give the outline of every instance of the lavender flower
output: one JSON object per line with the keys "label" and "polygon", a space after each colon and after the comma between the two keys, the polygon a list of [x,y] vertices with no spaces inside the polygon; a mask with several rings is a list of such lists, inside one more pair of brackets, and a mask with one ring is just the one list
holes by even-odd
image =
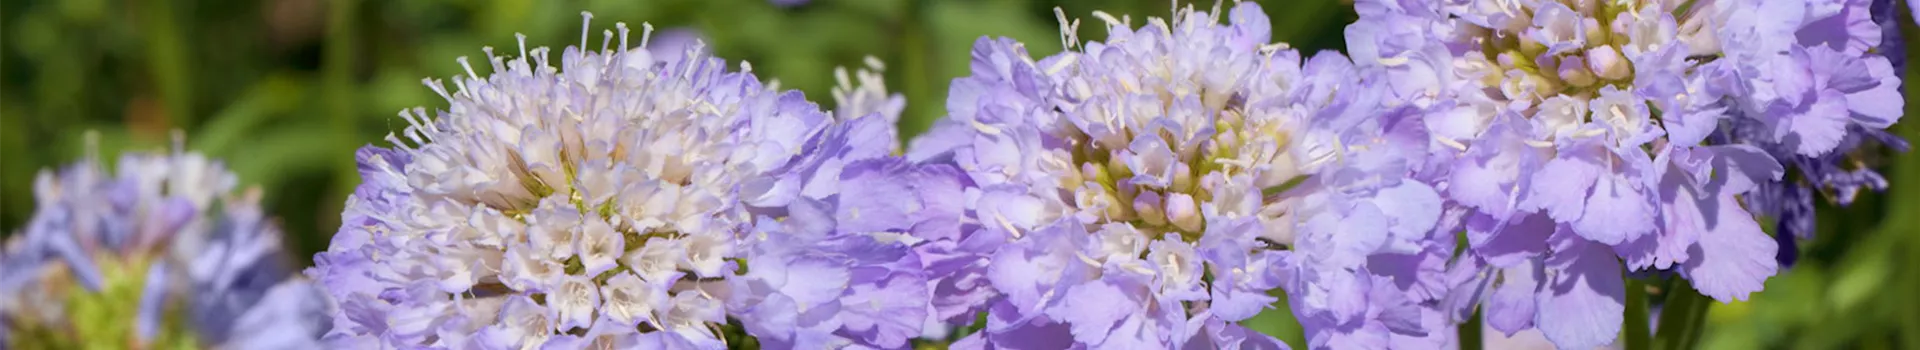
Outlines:
{"label": "lavender flower", "polygon": [[1440,285],[1446,248],[1430,238],[1441,215],[1439,194],[1425,183],[1407,177],[1423,164],[1426,133],[1407,117],[1422,106],[1389,106],[1383,70],[1359,69],[1338,54],[1321,54],[1305,62],[1284,44],[1269,44],[1268,21],[1257,4],[1240,3],[1219,26],[1218,11],[1178,10],[1171,21],[1154,18],[1137,30],[1124,20],[1096,12],[1110,27],[1108,41],[1080,44],[1070,35],[1079,22],[1062,21],[1067,52],[1035,61],[1016,41],[982,39],[974,46],[972,75],[953,81],[946,119],[911,144],[908,156],[917,161],[954,164],[967,172],[966,209],[980,226],[962,236],[929,239],[955,258],[953,268],[928,270],[941,287],[934,300],[946,322],[968,322],[974,312],[987,311],[984,331],[960,341],[956,347],[1272,348],[1284,345],[1237,325],[1277,300],[1267,293],[1284,287],[1316,347],[1395,344],[1441,346],[1453,332],[1435,328],[1443,321],[1428,285]]}
{"label": "lavender flower", "polygon": [[0,255],[0,345],[24,348],[126,347],[169,348],[299,349],[319,348],[318,338],[329,326],[325,314],[331,305],[316,286],[292,275],[281,247],[279,230],[268,222],[259,207],[260,191],[233,192],[237,179],[218,163],[198,154],[177,152],[169,154],[125,153],[112,173],[92,157],[56,172],[42,172],[35,181],[37,209],[28,226],[9,240]]}
{"label": "lavender flower", "polygon": [[[1428,159],[1444,165],[1424,170],[1420,176],[1440,179],[1453,209],[1466,210],[1467,253],[1449,267],[1452,290],[1446,300],[1456,321],[1482,306],[1490,326],[1507,334],[1537,328],[1559,347],[1589,348],[1611,342],[1621,327],[1625,270],[1675,271],[1701,293],[1723,301],[1742,300],[1778,270],[1779,244],[1762,230],[1755,216],[1775,216],[1787,241],[1811,228],[1812,191],[1821,191],[1845,205],[1860,188],[1883,189],[1884,182],[1846,154],[1865,143],[1904,144],[1881,131],[1900,117],[1899,79],[1880,50],[1882,31],[1865,0],[1813,4],[1802,1],[1748,0],[1696,2],[1654,0],[1547,2],[1360,1],[1362,19],[1347,30],[1358,64],[1390,68],[1433,94],[1401,94],[1401,99],[1438,106],[1423,117],[1438,151]],[[1790,167],[1801,177],[1784,177]]]}
{"label": "lavender flower", "polygon": [[[491,76],[470,71],[451,93],[433,80],[427,84],[452,104],[433,119],[422,108],[400,113],[413,125],[390,148],[364,147],[358,155],[363,182],[349,200],[341,230],[310,271],[342,304],[328,342],[339,347],[469,348],[554,348],[615,347],[722,348],[744,336],[770,348],[905,347],[907,337],[918,335],[930,304],[921,259],[900,236],[923,229],[886,210],[908,194],[867,192],[873,182],[914,178],[887,156],[896,143],[888,111],[854,102],[869,112],[829,114],[793,91],[777,91],[758,82],[744,62],[737,73],[692,46],[683,57],[628,47],[626,26],[619,24],[619,46],[593,51],[568,46],[555,69],[546,48],[524,49],[514,59],[488,54]],[[858,96],[887,96],[883,88],[861,85]]]}

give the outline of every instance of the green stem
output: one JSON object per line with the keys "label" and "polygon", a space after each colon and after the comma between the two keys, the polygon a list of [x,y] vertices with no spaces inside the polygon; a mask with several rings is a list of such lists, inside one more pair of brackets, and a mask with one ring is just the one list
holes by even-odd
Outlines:
{"label": "green stem", "polygon": [[900,78],[901,93],[908,98],[907,114],[898,121],[899,133],[903,147],[906,141],[930,128],[932,121],[942,113],[943,104],[926,102],[939,95],[931,81],[944,80],[934,61],[936,48],[930,40],[931,33],[927,26],[924,5],[919,1],[907,1],[902,7],[899,34],[901,66],[897,72],[889,74]]}
{"label": "green stem", "polygon": [[1482,333],[1483,327],[1483,312],[1478,309],[1476,309],[1473,315],[1460,325],[1457,330],[1460,350],[1478,350],[1484,348],[1484,337]]}
{"label": "green stem", "polygon": [[354,61],[356,54],[356,34],[354,16],[357,11],[358,0],[332,0],[329,4],[329,9],[323,61],[323,93],[327,117],[332,123],[334,129],[344,141],[354,142],[356,125],[353,80]]}
{"label": "green stem", "polygon": [[[1909,312],[1901,312],[1900,322],[1903,328],[1899,333],[1902,347],[1910,349],[1920,349],[1920,306],[1913,306],[1913,303],[1908,303]],[[1920,269],[1908,269],[1906,273],[1908,277],[1904,279],[1904,286],[1899,290],[1920,290]],[[1881,234],[1888,234],[1896,232],[1914,232],[1903,224],[1902,227],[1885,228]],[[1908,254],[1909,266],[1920,266],[1920,254]],[[1920,251],[1920,249],[1913,249],[1913,245],[1920,245],[1920,240],[1908,235],[1909,251]]]}
{"label": "green stem", "polygon": [[1646,287],[1642,280],[1627,278],[1626,290],[1625,321],[1623,330],[1627,350],[1651,350],[1650,331],[1650,320]]}
{"label": "green stem", "polygon": [[[326,153],[336,154],[330,158],[336,163],[332,166],[334,187],[328,190],[326,203],[341,203],[359,179],[353,153],[363,141],[358,135],[358,98],[354,80],[355,62],[358,56],[357,16],[360,0],[329,0],[328,5],[326,36],[324,40],[321,83],[322,113],[326,122],[322,127],[340,144],[329,148]],[[312,242],[304,240],[295,248],[305,253],[325,249],[323,240],[318,250],[311,246]],[[339,223],[324,216],[316,220],[321,227],[333,227]],[[321,211],[331,211],[340,210],[337,205]]]}
{"label": "green stem", "polygon": [[1660,319],[1659,329],[1656,333],[1659,349],[1675,350],[1680,349],[1691,349],[1699,338],[1707,310],[1712,301],[1696,291],[1683,279],[1675,278],[1672,286],[1666,290],[1667,302]]}
{"label": "green stem", "polygon": [[[1886,162],[1891,169],[1888,179],[1891,183],[1887,193],[1881,197],[1886,198],[1886,213],[1897,213],[1920,206],[1920,171],[1920,151],[1910,150],[1894,157]],[[1905,327],[1900,332],[1904,348],[1920,349],[1920,303],[1905,303],[1908,310],[1900,313]],[[1889,219],[1883,220],[1882,234],[1891,234],[1915,232],[1914,220],[1902,215],[1890,215]],[[1920,236],[1905,234],[1909,266],[1920,266],[1920,250]],[[1912,121],[1891,126],[1894,132],[1908,140],[1920,139],[1920,127]],[[1906,287],[1898,290],[1920,290],[1920,269],[1909,268],[1905,279]],[[1913,21],[1897,20],[1903,38],[1913,38],[1920,34]],[[1920,45],[1914,45],[1911,39],[1904,46],[1906,56],[1910,60],[1915,57],[1920,57]],[[1897,1],[1890,6],[1896,6],[1894,14],[1907,13],[1912,5],[1904,1]],[[1908,63],[1905,68],[1907,77],[1920,76],[1920,65]],[[1914,87],[1907,87],[1904,92],[1907,101],[1916,101],[1920,94]],[[1920,113],[1920,104],[1908,103],[1905,110],[1908,115]]]}
{"label": "green stem", "polygon": [[196,119],[192,111],[193,99],[190,65],[187,56],[188,48],[181,30],[181,23],[176,17],[175,8],[181,4],[173,1],[157,0],[144,3],[146,26],[146,51],[149,55],[148,63],[165,113],[165,120],[168,128],[184,128],[187,122]]}

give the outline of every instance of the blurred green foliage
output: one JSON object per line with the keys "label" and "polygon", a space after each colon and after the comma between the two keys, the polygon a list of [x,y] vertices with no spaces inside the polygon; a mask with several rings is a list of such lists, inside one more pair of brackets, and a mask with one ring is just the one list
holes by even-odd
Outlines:
{"label": "blurred green foliage", "polygon": [[[1096,10],[1138,19],[1168,14],[1168,0],[817,0],[788,8],[760,0],[390,0],[25,0],[0,3],[0,221],[5,235],[22,226],[33,210],[32,187],[34,172],[73,161],[86,152],[88,131],[97,132],[101,153],[109,157],[122,150],[163,150],[170,142],[169,129],[185,131],[187,147],[225,160],[244,183],[266,189],[266,205],[282,222],[296,256],[306,257],[326,246],[344,199],[357,182],[352,152],[406,126],[394,113],[408,107],[441,108],[446,103],[419,82],[463,73],[456,56],[484,56],[481,47],[514,48],[514,33],[526,33],[528,46],[578,45],[582,11],[593,11],[593,41],[615,22],[697,30],[718,56],[752,62],[755,71],[828,105],[834,66],[856,66],[869,54],[886,62],[889,87],[908,96],[908,113],[901,123],[903,138],[918,133],[943,114],[947,82],[967,73],[970,47],[981,35],[1006,36],[1025,42],[1036,57],[1060,50],[1059,26],[1053,8],[1083,21],[1078,37],[1097,41],[1107,30],[1089,14]],[[1719,349],[1784,348],[1920,348],[1920,236],[1920,159],[1911,153],[1885,158],[1896,190],[1844,208],[1822,208],[1820,238],[1803,246],[1803,259],[1747,302],[1712,306],[1704,347]],[[1271,0],[1262,2],[1272,20],[1275,39],[1309,52],[1342,49],[1342,28],[1355,18],[1350,0]],[[1300,334],[1282,305],[1248,324],[1298,344]],[[1920,139],[1920,129],[1911,122],[1896,126],[1910,139]]]}

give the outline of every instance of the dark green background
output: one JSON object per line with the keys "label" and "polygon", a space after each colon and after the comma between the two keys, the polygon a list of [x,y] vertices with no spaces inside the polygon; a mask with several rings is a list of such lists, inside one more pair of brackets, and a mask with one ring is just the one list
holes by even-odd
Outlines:
{"label": "dark green background", "polygon": [[[886,62],[889,87],[909,97],[902,135],[916,134],[941,115],[948,81],[966,73],[971,43],[982,34],[1019,38],[1036,57],[1060,50],[1055,6],[1083,22],[1079,38],[1096,41],[1107,32],[1091,11],[1133,15],[1135,23],[1168,13],[1168,1],[1014,0],[819,0],[789,9],[754,0],[637,0],[540,1],[534,0],[266,0],[60,0],[0,2],[0,181],[0,228],[10,235],[31,215],[33,173],[82,156],[88,131],[98,131],[102,153],[165,149],[171,129],[185,130],[190,148],[224,159],[245,184],[261,186],[301,260],[324,247],[337,224],[341,203],[357,181],[351,152],[407,125],[394,114],[407,107],[443,108],[444,102],[418,82],[425,77],[443,78],[463,72],[454,57],[482,57],[481,46],[513,48],[515,32],[528,34],[530,46],[563,46],[578,43],[581,11],[593,11],[595,37],[618,21],[697,29],[720,57],[751,61],[762,78],[776,78],[830,107],[833,66],[859,66],[862,56],[873,55]],[[1850,208],[1823,208],[1819,239],[1803,246],[1803,262],[1775,279],[1749,302],[1713,307],[1704,348],[1920,348],[1920,239],[1911,234],[1920,222],[1920,160],[1896,153],[1876,160],[1891,170],[1895,191],[1871,196]],[[1341,29],[1356,17],[1349,2],[1338,0],[1261,0],[1272,20],[1275,39],[1308,51],[1342,49]],[[1283,309],[1248,323],[1299,344],[1297,332]],[[1920,130],[1908,123],[1895,127],[1916,140]]]}

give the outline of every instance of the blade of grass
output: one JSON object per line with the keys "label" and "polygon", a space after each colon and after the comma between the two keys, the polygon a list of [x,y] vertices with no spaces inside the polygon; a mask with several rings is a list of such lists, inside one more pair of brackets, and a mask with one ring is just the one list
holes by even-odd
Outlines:
{"label": "blade of grass", "polygon": [[168,128],[181,128],[186,121],[194,120],[192,81],[193,74],[187,56],[189,49],[182,33],[181,23],[174,12],[179,4],[171,0],[151,0],[143,2],[145,8],[142,12],[144,18],[147,62],[163,105]]}

